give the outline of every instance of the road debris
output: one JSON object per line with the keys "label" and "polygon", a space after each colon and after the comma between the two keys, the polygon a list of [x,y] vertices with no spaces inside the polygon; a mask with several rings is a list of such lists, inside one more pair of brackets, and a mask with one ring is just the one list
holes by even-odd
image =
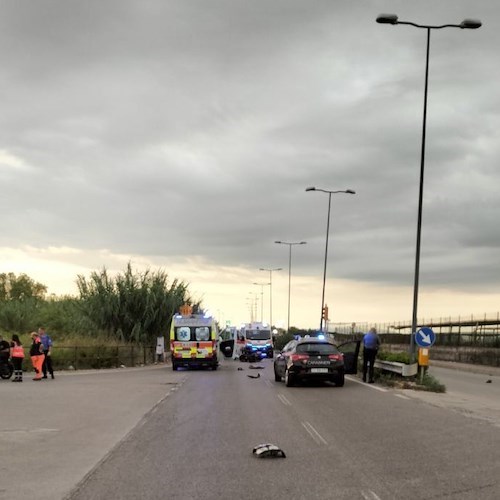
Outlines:
{"label": "road debris", "polygon": [[269,443],[261,444],[253,448],[253,453],[259,458],[286,458],[285,452],[277,446],[273,444]]}

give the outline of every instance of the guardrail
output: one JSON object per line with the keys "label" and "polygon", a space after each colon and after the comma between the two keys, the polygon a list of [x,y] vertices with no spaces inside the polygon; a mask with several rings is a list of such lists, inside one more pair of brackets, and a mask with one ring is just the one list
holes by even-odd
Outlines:
{"label": "guardrail", "polygon": [[404,377],[408,377],[416,375],[418,372],[418,363],[409,364],[405,364],[400,362],[394,362],[382,360],[376,360],[374,366],[376,368],[381,369],[386,371],[390,371],[401,375]]}

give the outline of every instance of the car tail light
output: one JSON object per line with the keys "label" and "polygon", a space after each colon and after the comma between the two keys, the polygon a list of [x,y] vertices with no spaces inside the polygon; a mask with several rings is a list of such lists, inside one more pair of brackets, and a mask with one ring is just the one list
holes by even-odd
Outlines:
{"label": "car tail light", "polygon": [[337,361],[343,361],[343,356],[340,352],[339,354],[331,354],[328,356],[330,360]]}
{"label": "car tail light", "polygon": [[305,354],[292,354],[291,356],[291,360],[292,362],[296,362],[303,361],[304,362],[308,360],[309,359],[309,355]]}

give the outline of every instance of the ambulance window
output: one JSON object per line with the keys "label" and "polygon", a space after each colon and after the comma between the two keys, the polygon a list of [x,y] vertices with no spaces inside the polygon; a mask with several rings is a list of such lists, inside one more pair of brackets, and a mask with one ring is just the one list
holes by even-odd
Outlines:
{"label": "ambulance window", "polygon": [[197,327],[195,331],[196,339],[198,341],[206,341],[210,339],[210,331],[208,327]]}
{"label": "ambulance window", "polygon": [[191,336],[189,327],[179,327],[177,330],[177,339],[180,341],[189,341]]}

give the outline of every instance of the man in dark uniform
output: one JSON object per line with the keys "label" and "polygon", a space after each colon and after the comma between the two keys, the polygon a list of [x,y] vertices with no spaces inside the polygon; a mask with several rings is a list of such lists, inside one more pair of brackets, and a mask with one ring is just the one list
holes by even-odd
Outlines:
{"label": "man in dark uniform", "polygon": [[374,365],[376,357],[379,347],[381,343],[378,335],[375,328],[371,328],[368,333],[365,334],[363,338],[363,382],[366,382],[367,376],[367,371],[369,376],[368,383],[374,383]]}
{"label": "man in dark uniform", "polygon": [[52,353],[52,340],[50,336],[46,332],[44,328],[40,327],[38,330],[38,334],[43,347],[44,359],[42,368],[43,374],[43,378],[47,380],[47,373],[49,373],[54,380],[54,374],[51,355]]}

